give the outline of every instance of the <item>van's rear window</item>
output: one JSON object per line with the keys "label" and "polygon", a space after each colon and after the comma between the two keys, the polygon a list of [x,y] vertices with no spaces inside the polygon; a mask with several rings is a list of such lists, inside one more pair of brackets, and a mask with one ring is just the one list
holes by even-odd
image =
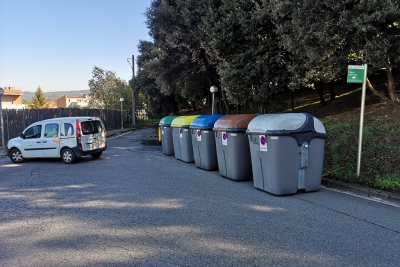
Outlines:
{"label": "van's rear window", "polygon": [[82,134],[84,135],[91,134],[96,134],[102,132],[103,132],[103,127],[101,122],[97,120],[98,121],[85,121],[81,123],[82,130]]}

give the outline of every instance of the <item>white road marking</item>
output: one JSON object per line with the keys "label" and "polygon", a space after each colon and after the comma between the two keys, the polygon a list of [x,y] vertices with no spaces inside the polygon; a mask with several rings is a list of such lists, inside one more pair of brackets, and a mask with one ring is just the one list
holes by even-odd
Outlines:
{"label": "white road marking", "polygon": [[321,186],[322,188],[336,192],[352,196],[367,200],[379,203],[390,206],[398,208],[400,208],[400,205],[389,201],[380,199],[376,197],[368,197],[359,195],[349,192],[325,187],[326,186]]}

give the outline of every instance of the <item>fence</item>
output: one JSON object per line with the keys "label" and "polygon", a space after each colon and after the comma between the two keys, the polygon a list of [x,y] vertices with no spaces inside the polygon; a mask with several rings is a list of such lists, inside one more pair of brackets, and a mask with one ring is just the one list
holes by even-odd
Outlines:
{"label": "fence", "polygon": [[[121,111],[104,109],[90,109],[68,108],[57,108],[55,109],[20,109],[16,110],[12,109],[3,109],[2,116],[3,114],[4,133],[5,144],[7,144],[9,140],[18,136],[26,127],[35,122],[46,119],[62,117],[85,116],[95,116],[102,119],[107,130],[108,129],[114,129],[121,128]],[[128,125],[129,119],[129,112],[123,111],[122,115],[124,121],[124,125]],[[140,120],[147,119],[147,117],[140,113],[137,119]],[[2,147],[2,140],[0,139],[0,147]],[[3,129],[0,128],[0,136]]]}

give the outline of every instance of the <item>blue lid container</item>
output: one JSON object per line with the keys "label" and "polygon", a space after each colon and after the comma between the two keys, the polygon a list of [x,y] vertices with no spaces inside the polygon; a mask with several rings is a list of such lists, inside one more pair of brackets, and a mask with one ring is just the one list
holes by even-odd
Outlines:
{"label": "blue lid container", "polygon": [[218,114],[216,115],[203,115],[196,118],[191,122],[190,129],[191,129],[212,130],[216,121],[225,115]]}

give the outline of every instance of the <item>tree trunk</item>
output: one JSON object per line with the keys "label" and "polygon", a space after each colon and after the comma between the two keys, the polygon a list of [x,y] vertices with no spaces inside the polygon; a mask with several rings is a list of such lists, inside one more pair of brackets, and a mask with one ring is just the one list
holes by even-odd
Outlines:
{"label": "tree trunk", "polygon": [[320,99],[320,103],[323,105],[325,105],[328,103],[324,100],[323,91],[323,82],[321,81],[319,81],[315,83],[315,89],[316,89]]}
{"label": "tree trunk", "polygon": [[336,96],[335,89],[335,83],[332,79],[332,81],[330,81],[329,86],[330,84],[329,90],[330,88],[330,100],[335,100]]}
{"label": "tree trunk", "polygon": [[294,90],[291,90],[291,105],[292,111],[293,113],[295,109],[293,108],[295,108],[294,105]]}
{"label": "tree trunk", "polygon": [[392,102],[398,106],[399,105],[399,101],[395,92],[395,84],[392,71],[392,67],[387,64],[386,68],[386,72],[388,81],[388,88],[389,94],[391,101]]}
{"label": "tree trunk", "polygon": [[372,85],[368,78],[367,79],[367,84],[368,88],[372,91],[372,93],[380,97],[384,102],[388,103],[394,107],[394,108],[398,108],[399,107],[398,103],[397,105],[389,99],[382,93],[376,90]]}
{"label": "tree trunk", "polygon": [[222,98],[225,108],[225,114],[228,115],[230,114],[229,104],[226,98],[225,89],[224,91],[224,87],[221,82],[221,94]]}

